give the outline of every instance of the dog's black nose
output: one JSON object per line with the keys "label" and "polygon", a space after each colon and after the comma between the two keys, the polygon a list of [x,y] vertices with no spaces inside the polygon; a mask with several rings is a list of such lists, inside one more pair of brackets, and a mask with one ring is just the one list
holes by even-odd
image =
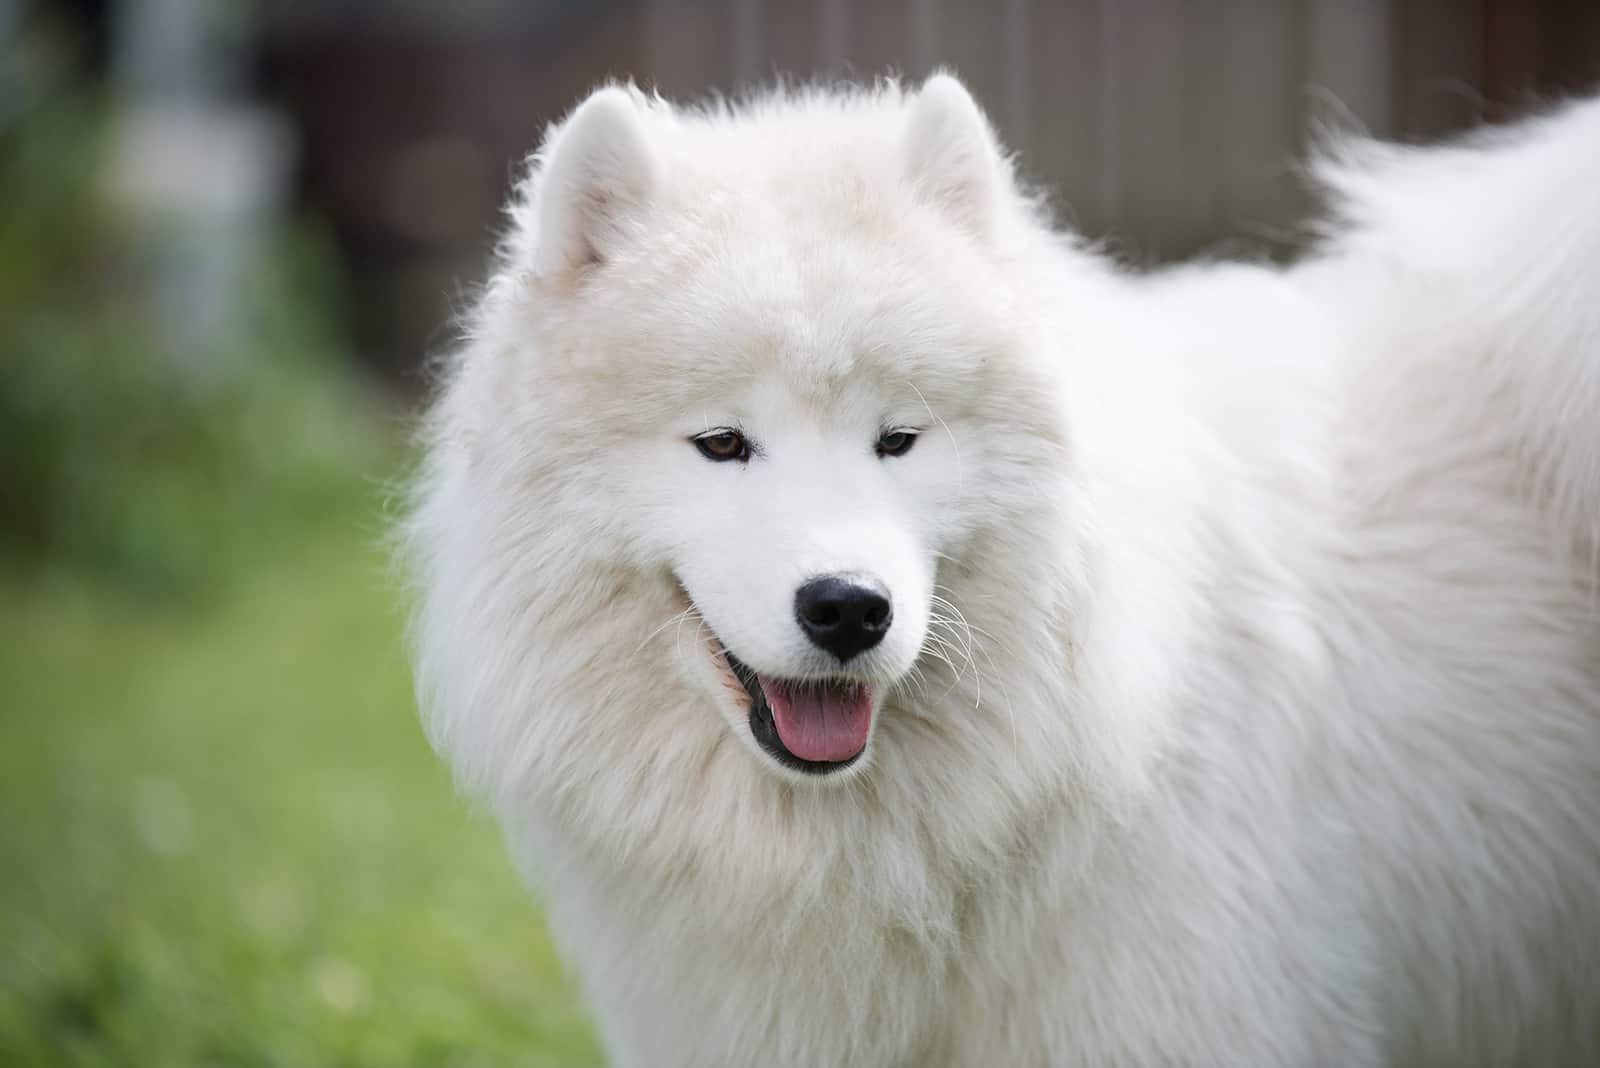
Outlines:
{"label": "dog's black nose", "polygon": [[796,593],[796,615],[802,628],[816,645],[832,653],[843,662],[877,645],[888,630],[892,621],[892,606],[886,589],[876,581],[857,576],[828,575],[808,580]]}

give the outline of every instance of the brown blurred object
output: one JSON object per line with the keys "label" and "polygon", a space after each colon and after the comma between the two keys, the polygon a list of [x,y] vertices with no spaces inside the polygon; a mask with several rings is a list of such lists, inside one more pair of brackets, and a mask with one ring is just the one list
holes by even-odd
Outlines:
{"label": "brown blurred object", "polygon": [[1516,115],[1546,96],[1584,88],[1600,77],[1600,3],[1565,0],[1031,0],[648,0],[613,3],[477,0],[457,5],[343,0],[335,4],[284,6],[268,18],[267,76],[302,130],[304,200],[332,224],[351,274],[356,335],[367,357],[386,371],[412,379],[425,355],[448,349],[499,226],[498,206],[543,129],[600,80],[628,77],[680,100],[788,76],[876,76],[891,69],[918,80],[936,66],[951,66],[972,86],[1030,177],[1050,190],[1065,222],[1144,263],[1202,251],[1283,251],[1295,245],[1306,204],[1292,173],[1309,121],[1357,122],[1380,137],[1421,138]]}

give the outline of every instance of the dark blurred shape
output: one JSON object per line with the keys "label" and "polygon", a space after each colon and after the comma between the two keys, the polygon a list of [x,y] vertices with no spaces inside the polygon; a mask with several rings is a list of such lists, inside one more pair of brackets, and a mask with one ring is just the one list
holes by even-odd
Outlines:
{"label": "dark blurred shape", "polygon": [[391,374],[410,376],[425,353],[447,348],[453,337],[452,315],[469,299],[467,287],[480,278],[499,221],[497,212],[524,156],[536,145],[544,125],[601,78],[626,76],[636,57],[626,10],[610,3],[490,3],[454,6],[351,4],[292,9],[273,22],[267,48],[269,78],[301,126],[304,197],[330,221],[351,271],[356,335],[366,357]]}
{"label": "dark blurred shape", "polygon": [[695,0],[599,3],[480,1],[456,5],[347,0],[329,5],[280,5],[267,21],[269,80],[288,104],[303,133],[305,199],[333,223],[354,283],[357,333],[367,357],[393,374],[410,375],[424,356],[452,345],[452,315],[469,300],[499,223],[496,209],[543,128],[602,79],[628,77],[680,100],[769,81],[773,75],[874,77],[892,69],[914,79],[947,65],[967,79],[1030,176],[1051,190],[1065,220],[1139,262],[1205,250],[1283,252],[1298,240],[1294,224],[1308,207],[1291,174],[1309,121],[1357,122],[1380,137],[1431,137],[1483,120],[1507,119],[1543,95],[1582,88],[1600,77],[1600,4],[1513,0],[1251,0],[1198,4],[1172,0],[1010,0],[986,5],[964,0]]}

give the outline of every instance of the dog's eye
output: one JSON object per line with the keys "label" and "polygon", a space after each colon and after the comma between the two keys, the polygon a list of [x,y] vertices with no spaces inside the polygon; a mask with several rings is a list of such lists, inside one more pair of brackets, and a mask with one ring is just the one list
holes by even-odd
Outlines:
{"label": "dog's eye", "polygon": [[918,431],[909,429],[895,429],[882,434],[877,441],[876,446],[877,455],[881,457],[894,457],[901,456],[908,452],[915,443],[919,435]]}
{"label": "dog's eye", "polygon": [[748,461],[750,454],[749,446],[743,435],[732,429],[720,428],[705,433],[691,439],[702,455],[715,462],[740,461]]}

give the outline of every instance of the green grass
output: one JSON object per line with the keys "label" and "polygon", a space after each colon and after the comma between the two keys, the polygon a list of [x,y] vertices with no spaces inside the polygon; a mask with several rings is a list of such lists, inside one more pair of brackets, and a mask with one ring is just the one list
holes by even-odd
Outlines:
{"label": "green grass", "polygon": [[398,604],[378,542],[377,505],[365,501],[279,544],[240,580],[196,605],[154,604],[74,574],[10,576],[0,588],[0,1065],[252,1066],[575,1065],[599,1063],[598,1053],[534,905],[512,874],[494,829],[455,795],[417,727],[400,640]]}

